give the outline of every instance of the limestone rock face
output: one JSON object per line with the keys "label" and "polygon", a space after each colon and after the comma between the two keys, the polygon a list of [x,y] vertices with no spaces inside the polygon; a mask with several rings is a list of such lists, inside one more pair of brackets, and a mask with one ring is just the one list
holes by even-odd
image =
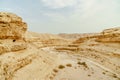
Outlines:
{"label": "limestone rock face", "polygon": [[24,22],[22,22],[22,18],[21,18],[18,16],[14,14],[5,12],[0,12],[0,38],[3,39],[9,39],[7,38],[12,39],[10,38],[14,39],[18,39],[23,38],[25,33],[27,29],[27,24]]}
{"label": "limestone rock face", "polygon": [[21,18],[18,16],[14,14],[5,12],[0,12],[0,54],[2,54],[6,52],[11,52],[16,51],[23,50],[27,48],[27,45],[24,40],[25,33],[27,30],[27,24],[24,22],[22,22],[22,18]]}

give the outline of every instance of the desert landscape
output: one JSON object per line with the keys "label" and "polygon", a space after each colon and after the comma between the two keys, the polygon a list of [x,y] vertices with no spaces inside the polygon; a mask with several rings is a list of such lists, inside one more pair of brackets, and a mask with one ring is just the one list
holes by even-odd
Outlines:
{"label": "desert landscape", "polygon": [[15,14],[7,12],[0,12],[0,80],[120,80],[120,27],[108,29],[106,29],[98,33],[75,34],[55,34],[39,33],[31,32],[27,30],[29,27],[26,22],[23,22],[22,18],[18,16]]}

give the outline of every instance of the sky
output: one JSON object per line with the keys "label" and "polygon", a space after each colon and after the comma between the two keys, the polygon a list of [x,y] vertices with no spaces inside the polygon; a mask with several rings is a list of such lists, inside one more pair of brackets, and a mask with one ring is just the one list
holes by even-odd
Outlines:
{"label": "sky", "polygon": [[120,27],[120,0],[0,0],[0,11],[9,12],[11,12],[16,14],[21,17],[22,17],[24,22],[27,22],[29,30],[30,31],[32,31],[42,33],[84,33],[99,32],[103,30],[104,29],[116,27]]}

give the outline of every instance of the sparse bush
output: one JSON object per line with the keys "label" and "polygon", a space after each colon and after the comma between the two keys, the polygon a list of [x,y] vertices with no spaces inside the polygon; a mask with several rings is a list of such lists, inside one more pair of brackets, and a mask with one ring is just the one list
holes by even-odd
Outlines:
{"label": "sparse bush", "polygon": [[56,74],[58,71],[57,69],[53,69],[53,70]]}
{"label": "sparse bush", "polygon": [[92,75],[89,74],[88,76],[90,77]]}
{"label": "sparse bush", "polygon": [[113,74],[113,76],[114,78],[118,78],[116,74]]}
{"label": "sparse bush", "polygon": [[66,67],[63,65],[59,65],[59,67],[57,68],[62,69]]}
{"label": "sparse bush", "polygon": [[104,72],[102,72],[102,74],[107,74]]}
{"label": "sparse bush", "polygon": [[67,67],[72,67],[72,64],[66,64]]}
{"label": "sparse bush", "polygon": [[51,77],[50,75],[49,79],[53,79],[52,75]]}
{"label": "sparse bush", "polygon": [[87,68],[88,68],[87,64],[84,62],[79,62],[76,64],[82,65]]}

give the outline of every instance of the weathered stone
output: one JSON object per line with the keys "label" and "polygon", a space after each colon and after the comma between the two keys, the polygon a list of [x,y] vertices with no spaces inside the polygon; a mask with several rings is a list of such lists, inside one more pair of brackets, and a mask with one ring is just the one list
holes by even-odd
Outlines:
{"label": "weathered stone", "polygon": [[101,33],[106,34],[120,34],[120,27],[115,28],[106,29]]}
{"label": "weathered stone", "polygon": [[22,22],[22,18],[18,17],[16,14],[5,12],[0,12],[0,22],[8,23],[13,22]]}
{"label": "weathered stone", "polygon": [[27,24],[24,22],[22,22],[22,18],[21,18],[18,16],[14,14],[5,12],[0,12],[0,54],[2,54],[6,52],[15,51],[17,51],[22,50],[27,48],[27,45],[23,39],[26,31],[27,31]]}
{"label": "weathered stone", "polygon": [[14,39],[18,39],[23,38],[25,33],[27,30],[27,24],[24,22],[22,22],[22,18],[21,18],[14,14],[5,12],[0,12],[0,38],[3,39],[9,39],[7,38],[11,39],[10,38]]}

